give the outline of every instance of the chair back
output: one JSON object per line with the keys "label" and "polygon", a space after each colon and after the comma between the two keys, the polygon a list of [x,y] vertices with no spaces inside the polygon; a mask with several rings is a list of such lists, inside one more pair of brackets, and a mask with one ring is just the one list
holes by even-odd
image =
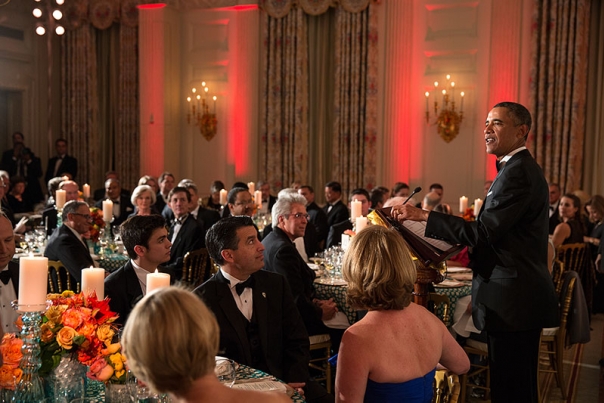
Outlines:
{"label": "chair back", "polygon": [[555,291],[559,297],[562,287],[564,274],[565,272],[565,264],[556,257],[553,262],[552,267],[552,278],[554,283]]}
{"label": "chair back", "polygon": [[79,293],[80,291],[80,284],[74,281],[66,267],[59,261],[48,260],[48,291],[51,293],[61,293],[66,290],[70,290]]}
{"label": "chair back", "polygon": [[209,256],[206,248],[201,248],[196,250],[188,252],[184,257],[183,262],[183,266],[182,281],[194,288],[202,284],[209,262]]}
{"label": "chair back", "polygon": [[434,391],[432,403],[457,403],[459,399],[461,387],[460,386],[459,377],[455,374],[451,374],[446,370],[436,370],[433,386]]}
{"label": "chair back", "polygon": [[587,244],[583,243],[570,244],[562,245],[557,248],[557,259],[563,263],[565,271],[575,271],[581,274],[586,266],[587,260]]}
{"label": "chair back", "polygon": [[560,296],[560,322],[558,334],[559,336],[559,342],[563,348],[565,342],[567,325],[568,323],[568,316],[572,305],[573,293],[577,279],[575,273],[567,272],[564,277],[567,284],[562,288],[562,292]]}
{"label": "chair back", "polygon": [[450,305],[451,305],[449,297],[445,295],[436,293],[430,293],[428,299],[428,310],[429,310],[441,319],[446,326],[448,326],[450,321]]}

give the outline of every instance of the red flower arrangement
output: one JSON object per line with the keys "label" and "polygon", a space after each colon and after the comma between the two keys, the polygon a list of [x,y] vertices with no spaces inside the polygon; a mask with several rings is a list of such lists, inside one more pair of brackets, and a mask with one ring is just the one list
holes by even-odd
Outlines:
{"label": "red flower arrangement", "polygon": [[102,210],[96,207],[90,207],[90,215],[92,219],[92,224],[91,222],[89,231],[90,235],[90,239],[94,242],[98,242],[100,234],[100,230],[104,228],[105,224],[103,218],[103,214]]}
{"label": "red flower arrangement", "polygon": [[2,355],[3,363],[0,369],[0,388],[14,390],[16,385],[21,379],[23,373],[19,366],[20,361],[23,355],[21,349],[23,344],[22,340],[16,337],[15,334],[7,333],[3,337],[0,347],[0,351]]}
{"label": "red flower arrangement", "polygon": [[466,208],[466,209],[462,216],[466,221],[475,221],[474,211],[473,207],[469,207],[471,208]]}

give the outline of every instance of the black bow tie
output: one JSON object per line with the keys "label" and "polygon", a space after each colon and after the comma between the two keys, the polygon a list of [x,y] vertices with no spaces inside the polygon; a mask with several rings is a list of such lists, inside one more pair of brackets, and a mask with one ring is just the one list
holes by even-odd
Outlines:
{"label": "black bow tie", "polygon": [[507,161],[496,161],[496,165],[497,171],[498,172],[505,166],[506,162]]}
{"label": "black bow tie", "polygon": [[237,283],[235,286],[236,291],[238,295],[241,295],[245,288],[253,288],[255,283],[254,279],[251,275],[248,279],[243,282]]}
{"label": "black bow tie", "polygon": [[554,213],[555,207],[550,205],[549,208],[549,209],[552,213],[553,211]]}
{"label": "black bow tie", "polygon": [[0,272],[0,279],[2,282],[2,283],[6,285],[10,281],[11,277],[11,274],[9,270],[5,270]]}
{"label": "black bow tie", "polygon": [[111,202],[114,204],[120,204],[120,201],[118,200],[116,200]]}

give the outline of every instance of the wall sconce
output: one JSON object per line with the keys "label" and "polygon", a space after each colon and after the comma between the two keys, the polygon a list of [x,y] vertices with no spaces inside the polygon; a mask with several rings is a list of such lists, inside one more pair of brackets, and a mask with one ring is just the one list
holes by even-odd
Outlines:
{"label": "wall sconce", "polygon": [[62,12],[60,10],[60,6],[64,5],[64,0],[49,0],[43,4],[41,0],[35,0],[36,3],[42,3],[39,5],[35,5],[32,13],[37,20],[35,32],[41,36],[45,34],[48,27],[49,31],[53,29],[57,35],[63,35],[65,32],[65,28],[61,25],[59,23],[63,16]]}
{"label": "wall sconce", "polygon": [[[451,76],[446,74],[446,83],[442,86],[443,90],[439,91],[439,82],[434,82],[433,96],[434,98],[434,117],[436,118],[435,125],[440,136],[448,143],[452,141],[457,136],[459,132],[460,125],[463,120],[463,106],[465,93],[462,91],[460,94],[461,100],[459,112],[456,111],[455,96],[455,82],[451,81]],[[430,123],[429,101],[430,95],[430,91],[425,91],[426,103],[426,123]],[[442,105],[439,113],[438,97],[442,94]]]}
{"label": "wall sconce", "polygon": [[209,113],[209,101],[207,100],[209,96],[209,88],[204,81],[202,82],[203,96],[199,94],[196,88],[191,88],[192,96],[187,97],[187,124],[193,124],[199,127],[200,132],[205,139],[209,141],[216,135],[217,131],[216,104],[217,96],[211,96],[213,103],[213,112]]}

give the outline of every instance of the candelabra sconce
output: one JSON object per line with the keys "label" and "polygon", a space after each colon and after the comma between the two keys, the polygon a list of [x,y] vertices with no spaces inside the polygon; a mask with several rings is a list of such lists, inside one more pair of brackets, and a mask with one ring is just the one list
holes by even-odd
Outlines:
{"label": "candelabra sconce", "polygon": [[[459,111],[456,110],[455,93],[455,82],[451,81],[451,76],[447,75],[445,84],[443,89],[439,92],[439,83],[434,81],[433,98],[434,116],[438,134],[442,137],[444,141],[448,143],[452,141],[459,133],[460,126],[463,120],[463,108],[465,92],[461,91],[460,94],[461,101]],[[425,91],[426,103],[426,110],[425,115],[426,119],[426,123],[430,124],[430,91]],[[442,94],[442,103],[439,110],[438,96]]]}
{"label": "candelabra sconce", "polygon": [[42,315],[48,307],[50,303],[35,305],[27,305],[19,304],[16,300],[11,302],[12,307],[18,312],[22,314],[22,320],[23,324],[21,332],[21,338],[23,342],[21,350],[23,354],[19,365],[23,373],[21,379],[17,385],[12,402],[24,403],[29,402],[39,402],[44,400],[44,389],[42,379],[38,376],[38,371],[42,363],[40,355],[41,351],[40,344],[40,338]]}
{"label": "candelabra sconce", "polygon": [[191,125],[192,124],[199,127],[200,133],[208,142],[217,135],[217,127],[216,106],[217,96],[211,96],[213,103],[213,110],[211,113],[210,110],[209,103],[207,99],[209,95],[209,88],[204,81],[202,85],[204,95],[198,94],[196,88],[191,88],[192,96],[187,97],[187,123]]}

